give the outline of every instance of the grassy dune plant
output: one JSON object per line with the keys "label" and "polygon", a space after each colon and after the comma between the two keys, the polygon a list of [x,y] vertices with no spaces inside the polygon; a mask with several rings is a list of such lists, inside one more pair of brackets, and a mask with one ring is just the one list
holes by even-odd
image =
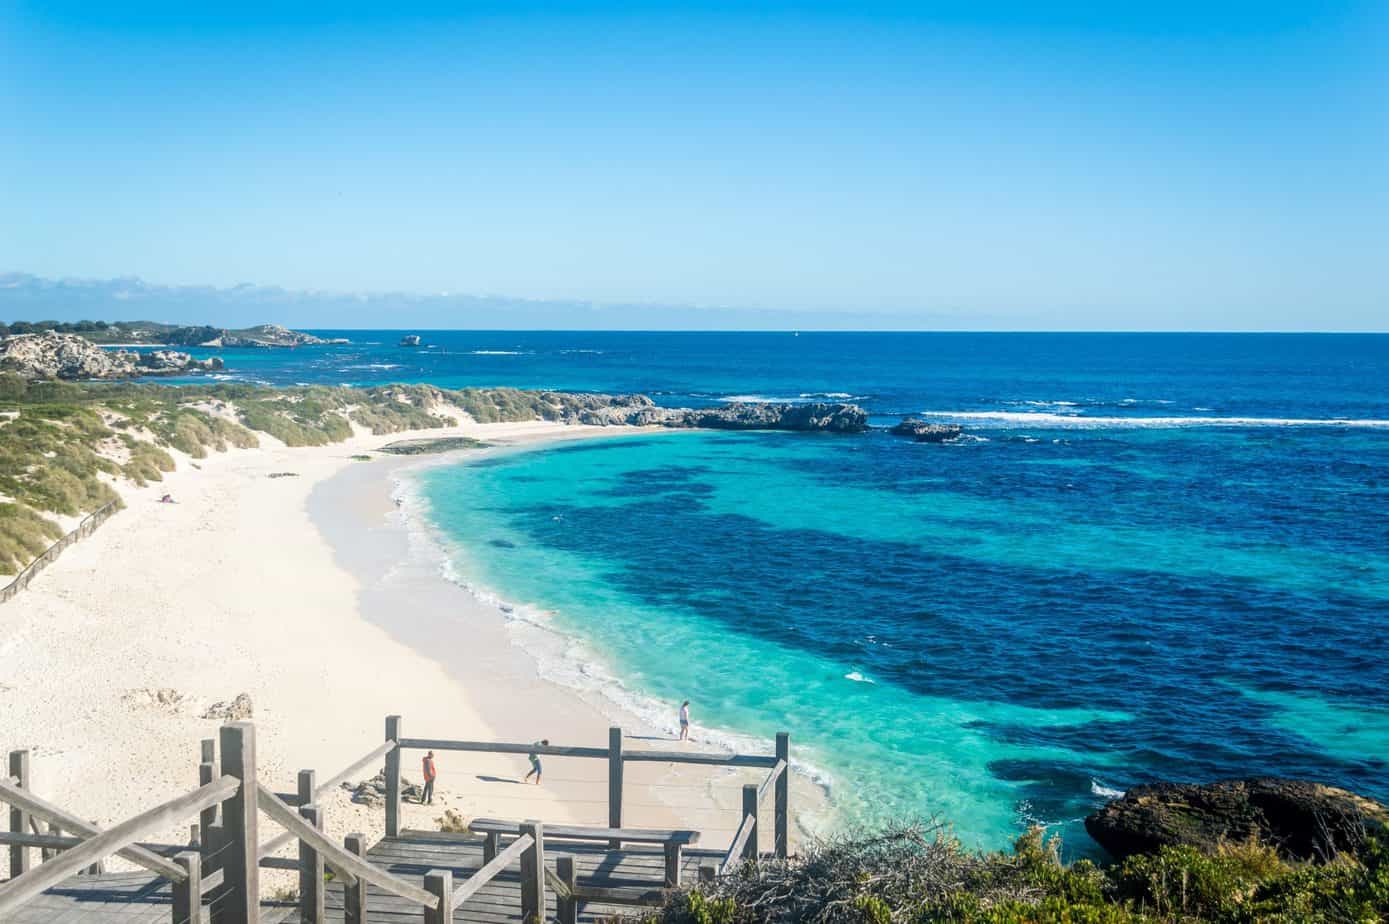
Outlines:
{"label": "grassy dune plant", "polygon": [[16,503],[0,503],[0,574],[15,574],[63,535],[63,530],[54,522],[41,516],[30,508]]}
{"label": "grassy dune plant", "polygon": [[480,421],[552,419],[562,414],[564,396],[506,388],[447,391],[426,385],[400,385],[360,388],[309,386],[282,389],[226,383],[178,386],[131,383],[80,383],[25,380],[11,373],[0,374],[0,501],[11,506],[0,561],[23,564],[42,551],[57,525],[42,514],[81,515],[117,498],[110,482],[121,478],[140,485],[158,481],[176,466],[170,449],[200,460],[211,452],[258,446],[260,432],[291,446],[321,446],[349,438],[355,424],[377,435],[447,426],[457,416],[448,411],[457,406]]}
{"label": "grassy dune plant", "polygon": [[[43,519],[42,514],[78,515],[88,513],[116,497],[110,482],[122,478],[141,486],[159,480],[176,466],[170,449],[200,460],[211,452],[259,445],[259,432],[291,446],[320,446],[352,437],[354,424],[377,435],[448,426],[460,410],[480,422],[562,419],[580,410],[587,399],[580,396],[506,388],[446,390],[427,385],[395,385],[364,388],[309,386],[282,389],[227,383],[174,386],[137,383],[81,383],[27,380],[5,372],[0,382],[0,499]],[[37,527],[25,518],[24,539],[15,538],[8,547],[13,561],[28,560]]]}
{"label": "grassy dune plant", "polygon": [[1358,856],[1342,855],[1325,864],[1291,863],[1263,844],[1229,845],[1207,854],[1192,848],[1169,848],[1105,868],[1086,860],[1063,864],[1056,842],[1035,829],[1018,840],[1012,851],[973,853],[935,827],[905,826],[870,835],[848,836],[813,844],[799,859],[745,866],[736,873],[673,896],[662,911],[647,918],[648,924],[1157,924],[1368,924],[1389,920],[1389,848],[1370,840]]}

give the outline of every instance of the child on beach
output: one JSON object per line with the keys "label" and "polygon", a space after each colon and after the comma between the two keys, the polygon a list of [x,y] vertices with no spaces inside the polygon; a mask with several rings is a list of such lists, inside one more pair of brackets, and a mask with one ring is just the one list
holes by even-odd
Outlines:
{"label": "child on beach", "polygon": [[681,704],[679,715],[680,731],[679,736],[679,740],[683,741],[688,739],[689,729],[689,708],[690,702],[687,700]]}
{"label": "child on beach", "polygon": [[527,782],[533,774],[537,786],[541,784],[542,765],[537,750],[541,747],[548,747],[549,743],[548,739],[542,739],[533,744],[534,749],[527,755],[531,765],[531,769],[526,775],[524,779]]}

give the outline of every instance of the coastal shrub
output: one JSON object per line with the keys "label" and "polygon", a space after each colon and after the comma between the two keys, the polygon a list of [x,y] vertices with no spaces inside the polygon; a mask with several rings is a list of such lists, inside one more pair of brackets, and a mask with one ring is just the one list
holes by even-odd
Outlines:
{"label": "coastal shrub", "polygon": [[11,402],[24,400],[28,389],[26,380],[14,372],[0,372],[0,402]]}
{"label": "coastal shrub", "polygon": [[445,421],[421,407],[394,400],[380,400],[354,407],[350,413],[351,420],[370,430],[375,436],[414,429],[431,429],[445,426]]}
{"label": "coastal shrub", "polygon": [[0,504],[0,574],[14,574],[21,570],[34,558],[41,554],[64,534],[60,526],[24,505],[6,502]]}
{"label": "coastal shrub", "polygon": [[173,458],[161,448],[148,442],[136,439],[125,434],[121,434],[121,438],[129,453],[129,458],[121,469],[124,476],[139,486],[143,486],[150,482],[162,481],[162,473],[173,471],[176,467]]}
{"label": "coastal shrub", "polygon": [[555,419],[559,416],[556,408],[542,399],[541,393],[524,391],[512,388],[467,388],[461,390],[445,392],[445,397],[480,423],[520,421],[539,419]]}
{"label": "coastal shrub", "polygon": [[223,453],[231,445],[240,448],[250,448],[258,445],[258,441],[251,431],[240,425],[193,408],[177,408],[152,417],[149,423],[150,428],[162,442],[198,459],[206,457],[209,448]]}
{"label": "coastal shrub", "polygon": [[1170,848],[1105,867],[1084,859],[1067,865],[1060,860],[1059,844],[1035,830],[1018,839],[1011,851],[972,852],[931,826],[915,826],[813,843],[796,859],[747,864],[732,874],[672,896],[662,911],[647,917],[648,924],[1199,924],[1366,924],[1389,920],[1389,850],[1372,839],[1358,856],[1343,855],[1323,864],[1286,861],[1274,849],[1258,844],[1224,845],[1207,853],[1191,847]]}

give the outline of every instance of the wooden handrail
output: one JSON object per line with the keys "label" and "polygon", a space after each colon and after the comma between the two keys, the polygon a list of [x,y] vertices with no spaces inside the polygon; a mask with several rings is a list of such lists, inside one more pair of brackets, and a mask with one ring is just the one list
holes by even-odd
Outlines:
{"label": "wooden handrail", "polygon": [[487,753],[535,754],[539,755],[605,759],[610,755],[607,748],[572,746],[541,745],[522,743],[464,741],[443,739],[402,738],[399,743],[400,749],[469,751]]}
{"label": "wooden handrail", "polygon": [[276,797],[274,793],[262,784],[257,785],[257,803],[262,811],[299,839],[304,841],[322,854],[326,863],[347,881],[355,882],[358,877],[389,892],[425,907],[437,907],[437,899],[429,892],[387,872],[348,852],[301,818],[296,811]]}
{"label": "wooden handrail", "polygon": [[723,874],[733,867],[741,857],[750,836],[756,825],[756,818],[749,813],[744,818],[719,867],[719,875]]}
{"label": "wooden handrail", "polygon": [[369,753],[319,785],[314,789],[315,797],[333,789],[348,780],[351,775],[376,761],[384,758],[386,754],[398,747],[395,741],[386,741],[375,748]]}
{"label": "wooden handrail", "polygon": [[783,760],[778,760],[765,780],[759,785],[758,792],[758,798],[760,802],[763,799],[779,778],[787,769],[787,763]]}
{"label": "wooden handrail", "polygon": [[[16,834],[0,830],[0,845],[13,845],[63,851],[79,846],[89,838],[66,835],[40,834]],[[149,851],[158,856],[172,856],[190,848],[187,844],[179,845],[148,842],[141,842],[133,845]]]}
{"label": "wooden handrail", "polygon": [[[359,770],[377,760],[381,759],[397,747],[395,741],[386,741],[358,760],[354,762],[330,779],[314,788],[315,799],[330,791]],[[275,853],[289,843],[294,840],[294,835],[286,831],[258,847],[258,857],[263,859]]]}
{"label": "wooden handrail", "polygon": [[[419,738],[402,738],[399,742],[400,749],[470,751],[483,753],[530,754],[548,756],[608,759],[611,753],[609,748],[576,746],[540,745],[512,742],[489,742]],[[626,762],[665,762],[744,767],[773,768],[779,760],[775,755],[730,754],[704,752],[623,750],[622,760]]]}
{"label": "wooden handrail", "polygon": [[549,888],[556,893],[557,897],[562,900],[567,900],[575,896],[568,884],[563,881],[559,876],[547,867],[544,871],[546,883]]}
{"label": "wooden handrail", "polygon": [[730,754],[704,752],[631,750],[624,751],[623,758],[625,762],[663,762],[742,767],[769,768],[774,767],[778,759],[772,755]]}
{"label": "wooden handrail", "polygon": [[0,919],[23,903],[53,887],[94,862],[128,847],[143,835],[171,824],[212,805],[218,804],[237,793],[241,785],[239,780],[229,775],[140,814],[88,839],[81,845],[37,866],[0,886]]}
{"label": "wooden handrail", "polygon": [[[6,780],[0,780],[0,802],[7,802],[50,824],[54,824],[63,830],[87,837],[95,836],[103,833],[100,829]],[[118,856],[172,881],[182,881],[186,876],[182,869],[175,864],[156,854],[137,845],[130,845],[116,852]]]}
{"label": "wooden handrail", "polygon": [[455,888],[452,895],[451,911],[455,910],[520,856],[535,843],[529,835],[522,835],[470,877]]}

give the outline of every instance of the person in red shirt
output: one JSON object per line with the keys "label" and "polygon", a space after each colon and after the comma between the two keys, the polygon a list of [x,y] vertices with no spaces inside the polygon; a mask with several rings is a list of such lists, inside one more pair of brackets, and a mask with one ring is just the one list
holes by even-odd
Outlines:
{"label": "person in red shirt", "polygon": [[433,751],[429,751],[423,759],[422,770],[425,782],[423,791],[420,798],[420,804],[432,804],[432,800],[434,785],[437,774]]}

